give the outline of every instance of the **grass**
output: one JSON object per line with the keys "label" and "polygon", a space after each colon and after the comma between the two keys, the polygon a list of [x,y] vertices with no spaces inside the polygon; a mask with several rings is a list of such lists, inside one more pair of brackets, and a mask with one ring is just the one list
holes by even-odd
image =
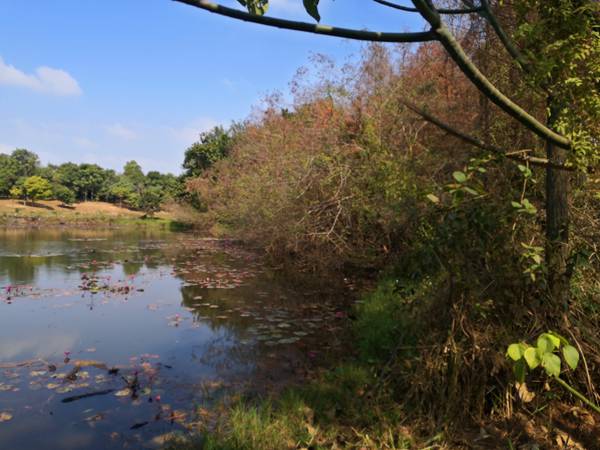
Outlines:
{"label": "grass", "polygon": [[104,226],[125,226],[129,225],[148,226],[158,226],[179,229],[184,228],[189,218],[190,213],[185,217],[181,216],[181,207],[178,209],[168,208],[155,214],[152,218],[145,217],[143,212],[135,211],[110,203],[93,201],[77,203],[67,207],[56,201],[37,201],[34,205],[30,204],[24,205],[21,201],[2,199],[0,203],[0,225],[35,226],[76,226],[80,225],[89,226],[99,225]]}
{"label": "grass", "polygon": [[443,435],[422,439],[415,436],[404,424],[407,417],[389,382],[378,369],[385,355],[389,355],[399,334],[397,319],[400,313],[398,306],[402,296],[396,289],[394,280],[383,280],[375,291],[365,296],[356,310],[355,334],[356,352],[336,367],[318,375],[304,385],[291,387],[278,397],[247,401],[241,400],[225,410],[215,426],[201,431],[193,441],[173,441],[166,448],[170,450],[271,450],[294,449],[422,449],[437,444],[433,448],[445,448],[439,445]]}

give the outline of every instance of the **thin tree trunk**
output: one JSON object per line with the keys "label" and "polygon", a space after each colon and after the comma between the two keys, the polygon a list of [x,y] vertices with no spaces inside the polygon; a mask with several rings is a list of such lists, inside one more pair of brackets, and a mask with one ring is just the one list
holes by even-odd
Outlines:
{"label": "thin tree trunk", "polygon": [[[548,282],[549,292],[554,305],[567,309],[570,295],[570,272],[568,267],[569,249],[569,208],[568,204],[569,186],[569,172],[548,167],[546,173],[546,261],[548,273]],[[547,159],[553,163],[563,164],[567,158],[567,152],[548,141],[546,147]],[[553,125],[555,117],[551,112],[548,122],[549,126]]]}

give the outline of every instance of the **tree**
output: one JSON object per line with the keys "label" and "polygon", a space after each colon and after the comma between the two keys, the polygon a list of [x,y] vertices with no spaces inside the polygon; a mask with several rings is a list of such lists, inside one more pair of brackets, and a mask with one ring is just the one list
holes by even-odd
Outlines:
{"label": "tree", "polygon": [[75,195],[73,191],[66,187],[60,184],[54,184],[52,187],[53,197],[57,200],[61,201],[63,205],[70,205],[75,202]]}
{"label": "tree", "polygon": [[232,138],[229,132],[225,131],[222,127],[218,126],[207,132],[202,133],[198,142],[191,145],[185,152],[183,167],[186,170],[185,177],[196,177],[209,168],[217,161],[226,157],[229,153],[232,142]]}
{"label": "tree", "polygon": [[124,201],[130,197],[134,193],[134,189],[133,185],[129,180],[122,176],[118,177],[118,181],[110,186],[108,194],[113,198],[117,200],[120,206],[122,207]]}
{"label": "tree", "polygon": [[9,194],[10,189],[14,184],[18,178],[15,166],[12,161],[10,156],[5,154],[0,154],[0,195],[4,196]]}
{"label": "tree", "polygon": [[145,183],[145,176],[140,166],[136,161],[133,160],[126,163],[123,171],[123,175],[132,185],[137,192],[140,192],[142,188]]}
{"label": "tree", "polygon": [[9,191],[9,194],[11,198],[16,199],[23,199],[24,201],[24,189],[20,186],[14,185],[16,186],[11,187]]}
{"label": "tree", "polygon": [[163,199],[162,191],[157,187],[151,187],[143,190],[139,198],[139,202],[138,206],[147,216],[152,217],[154,213],[160,211],[161,204]]}
{"label": "tree", "polygon": [[36,174],[39,168],[40,163],[39,158],[36,154],[25,149],[17,149],[12,152],[10,157],[14,164],[17,170],[18,176],[23,177],[28,177]]}
{"label": "tree", "polygon": [[[567,263],[569,251],[568,215],[569,163],[575,164],[585,161],[598,162],[598,137],[588,130],[589,122],[584,122],[583,128],[574,120],[564,120],[577,115],[565,114],[573,92],[578,92],[572,86],[588,89],[588,95],[580,95],[578,101],[592,121],[598,122],[600,111],[597,79],[600,75],[600,40],[597,22],[600,4],[589,0],[525,0],[515,3],[521,10],[521,32],[529,37],[529,46],[543,51],[524,55],[501,25],[489,0],[482,0],[477,4],[472,0],[463,0],[460,8],[439,8],[430,0],[412,0],[413,7],[407,7],[385,0],[373,0],[378,4],[400,11],[420,14],[430,27],[429,31],[412,33],[388,33],[333,27],[264,16],[270,0],[238,0],[249,12],[221,6],[206,0],[176,0],[183,3],[214,13],[245,21],[286,29],[374,42],[410,43],[436,41],[440,43],[457,66],[481,93],[485,97],[523,126],[542,139],[546,147],[546,158],[535,158],[535,164],[546,167],[546,260],[548,271],[549,293],[554,303],[566,305],[569,295],[569,269]],[[528,77],[533,88],[546,92],[548,117],[542,121],[520,106],[495,86],[477,67],[443,20],[444,15],[466,15],[477,15],[487,22],[518,67]],[[415,105],[409,105],[412,110],[427,120],[474,146],[507,155],[508,150],[495,147],[465,134],[442,122]],[[318,0],[304,0],[303,4],[308,14],[319,22]],[[516,158],[534,163],[527,152]]]}
{"label": "tree", "polygon": [[98,195],[101,190],[102,186],[108,175],[106,171],[96,164],[82,164],[78,167],[77,174],[77,178],[73,180],[73,184],[78,193],[78,197],[84,201],[91,200],[96,200]]}
{"label": "tree", "polygon": [[52,187],[48,180],[36,175],[26,178],[23,182],[23,187],[26,198],[31,200],[33,202],[40,199],[49,199],[52,195]]}

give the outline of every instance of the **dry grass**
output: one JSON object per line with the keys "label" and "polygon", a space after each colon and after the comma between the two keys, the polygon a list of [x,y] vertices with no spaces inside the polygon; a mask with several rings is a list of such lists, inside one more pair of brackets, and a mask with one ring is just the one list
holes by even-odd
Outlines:
{"label": "dry grass", "polygon": [[[20,201],[9,199],[2,199],[0,202],[0,216],[6,220],[36,220],[66,222],[104,220],[130,220],[140,219],[144,216],[143,212],[130,210],[110,203],[93,201],[78,203],[68,206],[62,205],[59,201],[51,200],[38,201],[34,204],[28,203],[25,205]],[[155,214],[155,218],[166,220],[174,220],[175,218],[172,212],[162,211]]]}

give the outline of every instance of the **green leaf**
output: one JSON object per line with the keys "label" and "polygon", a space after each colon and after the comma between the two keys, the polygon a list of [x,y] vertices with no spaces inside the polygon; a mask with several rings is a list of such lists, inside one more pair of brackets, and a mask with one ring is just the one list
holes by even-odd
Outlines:
{"label": "green leaf", "polygon": [[319,0],[303,0],[303,2],[305,9],[310,16],[314,18],[317,22],[320,22],[321,18],[319,13],[318,10],[318,6]]}
{"label": "green leaf", "polygon": [[524,360],[521,359],[516,362],[513,367],[513,371],[516,379],[519,383],[524,383],[527,370],[527,366]]}
{"label": "green leaf", "polygon": [[579,353],[576,348],[570,345],[565,345],[562,350],[563,356],[568,366],[573,370],[575,370],[578,364],[580,358]]}
{"label": "green leaf", "polygon": [[238,0],[239,3],[246,7],[251,14],[258,15],[263,15],[267,12],[269,4],[268,5],[268,0]]}
{"label": "green leaf", "polygon": [[549,375],[554,376],[559,376],[561,369],[561,362],[560,358],[556,355],[552,353],[545,353],[542,358],[541,364]]}
{"label": "green leaf", "polygon": [[520,343],[514,343],[510,345],[509,346],[507,350],[507,354],[513,361],[517,361],[521,359],[523,356],[524,351],[526,347],[524,344]]}
{"label": "green leaf", "polygon": [[554,347],[555,348],[559,348],[561,344],[561,340],[560,340],[559,336],[551,332],[547,332],[549,333],[543,333],[543,336],[547,337],[552,343]]}
{"label": "green leaf", "polygon": [[453,177],[457,182],[462,183],[466,182],[467,178],[465,174],[463,172],[459,171],[455,171],[453,174]]}
{"label": "green leaf", "polygon": [[537,347],[539,351],[540,356],[541,356],[547,353],[552,353],[555,347],[553,341],[548,337],[546,333],[545,333],[541,335],[540,335],[537,340]]}
{"label": "green leaf", "polygon": [[511,205],[515,208],[516,208],[520,209],[522,207],[521,203],[513,201],[511,201]]}
{"label": "green leaf", "polygon": [[529,368],[533,370],[539,366],[541,362],[538,356],[536,349],[534,347],[530,347],[524,352],[523,356],[529,367]]}
{"label": "green leaf", "polygon": [[465,186],[463,189],[468,193],[475,196],[477,196],[480,194],[477,191],[469,187]]}

